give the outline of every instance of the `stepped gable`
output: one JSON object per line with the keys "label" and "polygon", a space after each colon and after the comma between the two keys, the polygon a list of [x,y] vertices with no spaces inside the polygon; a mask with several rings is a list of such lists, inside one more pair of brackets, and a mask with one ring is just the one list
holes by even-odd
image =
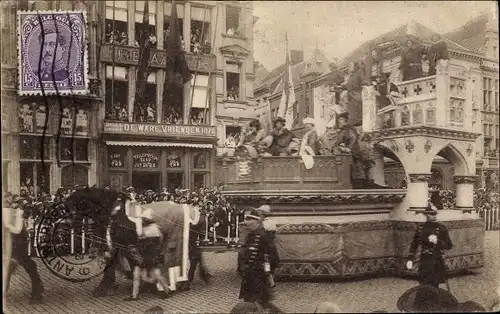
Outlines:
{"label": "stepped gable", "polygon": [[[421,42],[425,44],[430,44],[432,35],[437,33],[423,25],[414,21],[411,21],[407,24],[403,25],[372,40],[366,42],[350,53],[343,59],[340,65],[342,67],[347,66],[349,62],[361,60],[366,54],[370,45],[374,45],[392,41],[398,44],[402,47],[405,45],[407,39],[413,37],[419,38]],[[450,39],[445,36],[441,36],[443,40],[447,43],[449,49],[452,50],[466,52],[472,52],[471,50]]]}

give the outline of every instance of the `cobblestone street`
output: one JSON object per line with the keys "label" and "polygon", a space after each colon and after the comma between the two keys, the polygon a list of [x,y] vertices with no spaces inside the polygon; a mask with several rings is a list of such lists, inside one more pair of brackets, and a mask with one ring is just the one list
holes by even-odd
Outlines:
{"label": "cobblestone street", "polygon": [[[7,300],[7,308],[3,311],[8,314],[21,313],[142,313],[149,308],[159,304],[168,313],[215,313],[228,312],[238,301],[240,279],[235,272],[236,252],[206,252],[204,255],[213,278],[212,286],[208,287],[198,280],[194,282],[191,290],[176,294],[165,300],[161,300],[151,294],[142,294],[140,300],[135,302],[126,302],[122,301],[131,291],[131,281],[120,278],[120,287],[115,295],[102,298],[91,298],[91,292],[101,277],[82,283],[72,283],[56,277],[39,260],[37,263],[46,287],[48,301],[45,305],[29,306],[30,281],[23,269],[18,269],[13,277]],[[285,312],[312,312],[318,303],[329,300],[336,302],[347,312],[366,312],[376,310],[397,311],[396,302],[401,293],[415,285],[415,281],[396,278],[376,278],[372,279],[331,282],[312,283],[304,282],[281,282],[277,284],[274,303]],[[481,271],[474,274],[451,278],[450,283],[451,289],[459,301],[474,300],[489,309],[494,299],[494,292],[499,281],[499,243],[500,233],[489,231],[486,235],[486,243],[485,266]]]}

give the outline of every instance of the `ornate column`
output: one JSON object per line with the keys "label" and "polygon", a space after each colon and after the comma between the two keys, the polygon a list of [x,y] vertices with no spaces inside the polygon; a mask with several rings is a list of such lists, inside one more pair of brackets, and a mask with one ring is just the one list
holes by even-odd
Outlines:
{"label": "ornate column", "polygon": [[438,60],[436,67],[436,95],[437,99],[436,112],[436,126],[445,126],[448,124],[449,116],[448,112],[449,110],[449,103],[450,99],[449,94],[450,84],[450,80],[448,68],[448,60]]}
{"label": "ornate column", "polygon": [[409,200],[408,206],[410,211],[414,211],[417,213],[426,209],[428,205],[428,189],[429,191],[428,183],[431,177],[431,173],[410,173],[409,176],[409,182],[407,188],[407,197]]}
{"label": "ornate column", "polygon": [[363,86],[362,95],[362,126],[363,132],[371,132],[375,130],[377,119],[376,100],[375,91],[375,87],[372,85],[368,86]]}
{"label": "ornate column", "polygon": [[473,197],[474,185],[477,179],[477,175],[454,175],[454,181],[456,185],[456,203],[455,208],[464,212],[471,212],[474,210],[473,205]]}

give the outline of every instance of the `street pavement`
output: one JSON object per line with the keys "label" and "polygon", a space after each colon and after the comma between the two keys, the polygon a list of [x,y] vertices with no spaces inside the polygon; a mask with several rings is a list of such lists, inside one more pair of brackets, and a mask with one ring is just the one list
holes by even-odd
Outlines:
{"label": "street pavement", "polygon": [[[206,263],[213,277],[211,285],[207,287],[198,277],[193,284],[191,290],[173,294],[167,300],[162,300],[151,294],[141,294],[140,300],[133,302],[126,302],[122,299],[130,295],[132,283],[127,279],[118,276],[119,287],[114,295],[101,298],[91,298],[91,292],[102,276],[80,283],[74,283],[54,276],[41,261],[37,260],[38,267],[46,288],[47,303],[40,305],[29,305],[30,281],[24,270],[18,269],[13,276],[3,312],[8,314],[21,313],[141,313],[154,306],[161,306],[166,313],[228,313],[238,301],[240,280],[235,271],[237,254],[231,251],[218,252],[211,250],[204,253]],[[396,301],[403,292],[418,284],[413,280],[394,278],[371,278],[373,279],[335,281],[331,282],[278,282],[273,303],[284,312],[295,313],[313,312],[318,303],[325,301],[335,301],[344,311],[359,313],[380,310],[397,313]],[[471,299],[489,310],[495,299],[495,291],[499,284],[500,276],[500,231],[487,231],[485,243],[485,267],[474,273],[449,279],[452,292],[461,303]]]}

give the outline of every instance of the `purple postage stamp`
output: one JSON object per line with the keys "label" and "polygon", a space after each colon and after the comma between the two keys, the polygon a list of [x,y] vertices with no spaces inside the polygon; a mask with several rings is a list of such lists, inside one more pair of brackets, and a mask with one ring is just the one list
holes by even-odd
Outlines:
{"label": "purple postage stamp", "polygon": [[88,94],[88,68],[86,42],[86,21],[84,12],[72,11],[18,11],[18,35],[19,73],[19,86],[18,90],[20,95],[42,95],[42,89],[46,95],[63,94]]}

